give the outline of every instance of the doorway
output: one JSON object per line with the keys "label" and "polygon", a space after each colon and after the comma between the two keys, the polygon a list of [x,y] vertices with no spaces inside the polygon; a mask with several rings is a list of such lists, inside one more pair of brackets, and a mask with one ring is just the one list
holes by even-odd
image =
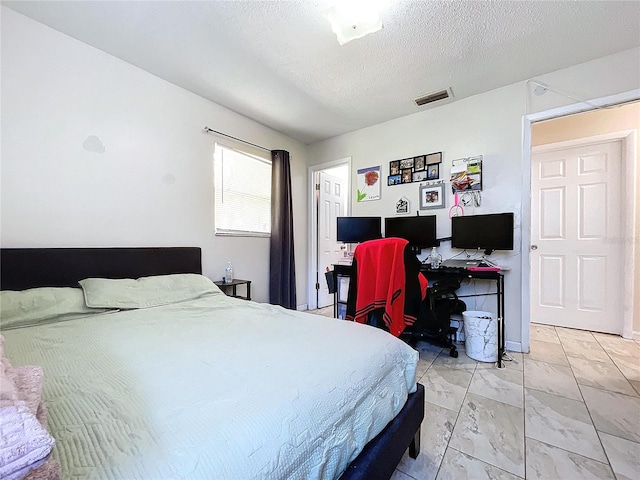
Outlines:
{"label": "doorway", "polygon": [[619,287],[624,283],[623,254],[616,240],[623,238],[622,169],[622,143],[620,139],[604,140],[593,137],[533,147],[532,162],[531,252],[531,322],[535,323],[622,335],[622,293]]}
{"label": "doorway", "polygon": [[342,253],[341,244],[336,241],[336,217],[349,215],[349,193],[350,183],[351,157],[310,167],[309,172],[311,197],[310,202],[309,255],[308,310],[326,307],[333,304],[333,294],[329,293],[325,275],[326,269],[332,269],[332,265],[338,262]]}
{"label": "doorway", "polygon": [[[614,332],[630,339],[634,331],[634,317],[640,318],[637,311],[640,306],[634,299],[634,280],[637,284],[639,258],[635,250],[634,233],[638,226],[635,203],[638,180],[636,171],[640,106],[637,100],[640,92],[633,91],[603,99],[592,101],[592,105],[606,105],[625,104],[614,108],[601,108],[584,112],[584,108],[574,105],[526,116],[524,120],[523,180],[522,223],[523,227],[522,246],[523,255],[522,262],[523,281],[522,290],[522,351],[529,351],[529,326],[531,321],[541,322],[535,311],[541,288],[549,287],[545,294],[552,292],[551,284],[547,283],[541,287],[540,257],[536,252],[535,229],[539,229],[541,218],[534,218],[535,210],[541,211],[540,200],[534,191],[534,175],[540,175],[541,164],[533,157],[545,150],[578,148],[585,144],[617,144],[621,151],[619,162],[620,176],[617,187],[620,193],[619,207],[600,210],[606,216],[617,215],[621,220],[620,234],[606,238],[604,242],[621,256],[616,287],[620,310],[617,315],[621,319]],[[586,305],[596,311],[596,302],[605,302],[594,281],[584,285],[583,296],[591,288]],[[584,254],[580,260],[582,272],[595,268],[592,272],[603,266],[603,257]],[[596,181],[581,190],[587,202],[596,199],[593,195],[589,196],[586,192],[597,190]],[[552,267],[560,268],[558,257],[547,256],[547,269],[552,272]],[[597,158],[577,154],[577,161],[590,168],[586,163]],[[560,163],[551,161],[545,175],[552,176],[553,168],[559,168]],[[572,328],[600,329],[586,324],[581,327],[573,324]],[[559,185],[554,194],[558,197],[562,189]],[[555,300],[559,302],[561,294],[558,289]],[[552,304],[551,296],[546,296],[547,303]],[[572,219],[576,221],[586,225],[581,219]],[[553,195],[550,189],[548,193],[549,200]],[[579,187],[573,194],[574,201],[576,192],[580,192]],[[568,287],[566,281],[560,286]]]}

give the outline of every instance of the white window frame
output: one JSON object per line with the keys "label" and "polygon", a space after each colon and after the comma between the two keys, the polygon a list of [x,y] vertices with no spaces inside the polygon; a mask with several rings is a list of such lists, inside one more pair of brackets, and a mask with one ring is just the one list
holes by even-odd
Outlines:
{"label": "white window frame", "polygon": [[[258,151],[253,149],[233,146],[227,143],[216,142],[214,149],[214,224],[216,236],[253,237],[271,238],[271,186],[272,162],[265,152]],[[268,198],[264,198],[264,193],[253,197],[255,199],[262,199],[266,205],[254,205],[253,208],[266,208],[269,221],[261,223],[266,226],[264,230],[257,224],[252,225],[248,224],[241,228],[233,228],[228,224],[224,225],[225,215],[237,218],[238,204],[225,212],[225,187],[222,174],[224,166],[224,157],[222,153],[226,150],[241,155],[248,161],[253,160],[269,166]],[[246,178],[251,179],[256,170],[249,167],[246,169]],[[249,208],[241,207],[241,211],[246,213]],[[235,189],[234,193],[247,193]],[[265,211],[260,211],[264,219]]]}

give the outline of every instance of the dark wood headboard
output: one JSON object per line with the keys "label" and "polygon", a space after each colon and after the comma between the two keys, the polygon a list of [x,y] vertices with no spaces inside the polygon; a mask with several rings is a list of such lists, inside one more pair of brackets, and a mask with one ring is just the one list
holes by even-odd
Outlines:
{"label": "dark wood headboard", "polygon": [[4,290],[23,290],[29,288],[48,286],[57,287],[78,286],[78,281],[89,277],[110,278],[136,278],[146,276],[183,273],[202,273],[201,260],[201,249],[197,247],[147,247],[143,248],[4,248],[0,250],[0,288]]}

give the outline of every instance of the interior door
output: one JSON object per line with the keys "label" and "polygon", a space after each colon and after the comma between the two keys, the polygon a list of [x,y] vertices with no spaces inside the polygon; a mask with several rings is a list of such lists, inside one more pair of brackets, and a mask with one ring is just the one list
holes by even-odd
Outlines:
{"label": "interior door", "polygon": [[342,255],[341,244],[336,239],[336,217],[346,215],[346,191],[345,186],[346,180],[320,171],[319,176],[318,215],[318,282],[319,286],[318,293],[318,309],[333,304],[333,294],[329,294],[324,274],[327,268],[332,269],[332,265],[338,262]]}
{"label": "interior door", "polygon": [[622,184],[621,180],[622,148],[620,141],[608,141],[552,150],[534,148],[532,157],[531,248],[530,252],[531,270],[531,322],[610,333],[622,334],[622,312],[623,258],[622,237]]}

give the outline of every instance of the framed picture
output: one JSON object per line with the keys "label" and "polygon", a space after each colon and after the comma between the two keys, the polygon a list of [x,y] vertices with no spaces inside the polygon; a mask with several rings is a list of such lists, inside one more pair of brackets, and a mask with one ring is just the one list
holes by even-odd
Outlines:
{"label": "framed picture", "polygon": [[404,169],[402,170],[401,181],[403,183],[411,183],[412,181],[412,170],[413,169],[409,168],[408,169]]}
{"label": "framed picture", "polygon": [[375,166],[357,170],[357,185],[356,202],[362,202],[376,200],[380,199],[381,188],[379,180],[381,168],[380,166]]}
{"label": "framed picture", "polygon": [[434,209],[440,209],[445,207],[444,183],[434,185],[422,186],[420,188],[420,200],[419,207],[421,210]]}
{"label": "framed picture", "polygon": [[397,174],[395,175],[390,175],[388,178],[388,186],[395,185],[397,185],[401,183],[401,175]]}
{"label": "framed picture", "polygon": [[429,180],[432,180],[439,179],[439,164],[429,164],[431,165],[427,165],[427,177],[425,177]]}
{"label": "framed picture", "polygon": [[414,165],[414,160],[413,158],[410,158],[406,159],[400,160],[400,168],[404,170],[405,169],[412,169]]}
{"label": "framed picture", "polygon": [[390,175],[392,176],[401,174],[400,173],[400,162],[401,161],[398,160],[390,162]]}
{"label": "framed picture", "polygon": [[438,164],[442,162],[442,152],[436,152],[438,153],[434,153],[426,155],[425,160],[426,165],[429,165]]}
{"label": "framed picture", "polygon": [[412,181],[414,182],[418,182],[427,180],[427,171],[423,170],[421,171],[413,172]]}
{"label": "framed picture", "polygon": [[423,156],[417,156],[419,157],[414,157],[414,171],[419,171],[424,170],[425,164],[425,157]]}

